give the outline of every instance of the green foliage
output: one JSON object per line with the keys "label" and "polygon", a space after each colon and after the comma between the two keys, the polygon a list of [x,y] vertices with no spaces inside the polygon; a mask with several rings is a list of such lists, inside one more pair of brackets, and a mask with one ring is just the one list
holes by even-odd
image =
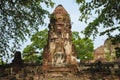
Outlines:
{"label": "green foliage", "polygon": [[23,57],[25,62],[36,63],[42,63],[43,56],[42,58],[43,53],[43,49],[47,42],[48,34],[48,30],[46,29],[42,31],[40,31],[38,32],[33,35],[32,34],[31,42],[33,42],[29,45],[27,45],[27,46],[23,51]]}
{"label": "green foliage", "polygon": [[77,2],[78,4],[86,0],[76,0],[76,4]]}
{"label": "green foliage", "polygon": [[80,38],[79,33],[80,32],[72,32],[72,39],[73,43],[75,46],[78,58],[82,60],[89,60],[93,59],[93,53],[94,49],[92,48],[94,48],[92,40],[87,38]]}
{"label": "green foliage", "polygon": [[[32,36],[31,41],[32,42],[29,46],[28,44],[27,46],[23,51],[23,57],[25,62],[36,63],[42,63],[43,57],[43,49],[47,42],[48,32],[48,30],[46,29],[42,31],[40,31],[36,33]],[[87,38],[85,38],[81,39],[79,35],[79,32],[72,32],[72,39],[74,46],[75,44],[76,50],[78,57],[79,58],[82,60],[91,60],[93,57],[93,44],[92,40],[91,40]]]}
{"label": "green foliage", "polygon": [[[97,34],[104,35],[108,35],[110,37],[114,37],[116,38],[117,36],[119,43],[120,41],[120,36],[119,38],[120,32],[120,9],[119,11],[120,7],[120,1],[118,0],[88,0],[90,1],[84,0],[85,1],[80,0],[76,0],[77,3],[79,3],[80,7],[79,9],[81,13],[80,20],[81,21],[85,21],[87,23],[88,21],[89,23],[83,32],[86,36],[86,37],[90,37],[92,34],[94,38],[95,38]],[[93,19],[94,14],[96,17],[93,21],[89,22],[89,19],[90,21],[92,17]],[[103,31],[98,30],[101,28],[103,28]],[[118,32],[114,35],[111,34],[116,32],[116,31]]]}
{"label": "green foliage", "polygon": [[26,36],[29,36],[35,32],[38,31],[39,27],[37,26],[42,25],[44,24],[44,20],[46,15],[50,15],[48,14],[50,13],[41,6],[43,4],[47,6],[48,8],[49,6],[53,7],[54,3],[50,0],[0,0],[0,57],[1,57],[5,56],[8,52],[9,51],[14,51],[16,48],[20,46],[19,42],[21,41],[21,42],[25,40]]}
{"label": "green foliage", "polygon": [[4,63],[3,62],[0,58],[0,65]]}
{"label": "green foliage", "polygon": [[6,62],[2,60],[4,59],[0,58],[0,65],[6,64]]}
{"label": "green foliage", "polygon": [[81,39],[79,35],[79,32],[73,31],[72,34],[72,41],[75,41]]}

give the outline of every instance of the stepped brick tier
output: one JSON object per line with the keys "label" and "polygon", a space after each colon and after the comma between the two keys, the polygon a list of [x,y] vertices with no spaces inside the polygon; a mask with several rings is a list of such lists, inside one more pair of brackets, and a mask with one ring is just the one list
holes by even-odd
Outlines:
{"label": "stepped brick tier", "polygon": [[[44,48],[44,56],[43,67],[43,71],[49,71],[52,66],[52,68],[57,67],[61,68],[65,67],[69,67],[69,70],[78,71],[76,54],[74,44],[73,46],[72,39],[71,24],[70,16],[69,16],[68,12],[64,9],[62,5],[58,5],[55,9],[53,13],[51,14],[49,27],[48,36],[48,40],[47,44]],[[62,68],[61,70],[63,70]]]}

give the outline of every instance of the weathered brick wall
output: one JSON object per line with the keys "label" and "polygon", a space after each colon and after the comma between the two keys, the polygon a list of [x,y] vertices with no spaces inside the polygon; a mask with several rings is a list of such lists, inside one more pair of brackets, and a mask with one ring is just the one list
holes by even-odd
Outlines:
{"label": "weathered brick wall", "polygon": [[85,79],[92,80],[102,79],[114,80],[118,80],[120,79],[119,75],[120,77],[120,64],[119,62],[109,63],[103,63],[99,62],[97,63],[85,64],[81,64],[79,65],[80,69],[80,72],[74,74],[74,78],[72,75],[72,77],[68,76],[70,77],[65,76],[59,77],[54,77],[54,78],[52,77],[48,79],[48,77],[49,76],[45,75],[46,74],[49,74],[49,72],[47,73],[47,72],[44,74],[42,71],[42,69],[41,65],[37,64],[23,64],[23,66],[18,69],[17,73],[16,70],[13,69],[17,69],[16,67],[11,64],[1,65],[0,66],[0,80],[45,80],[43,79],[52,80],[60,80],[58,79],[63,80],[87,80]]}

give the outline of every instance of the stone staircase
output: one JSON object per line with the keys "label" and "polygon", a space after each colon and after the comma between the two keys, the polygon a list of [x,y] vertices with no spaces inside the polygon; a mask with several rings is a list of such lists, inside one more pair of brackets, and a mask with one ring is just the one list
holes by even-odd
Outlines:
{"label": "stone staircase", "polygon": [[71,72],[70,68],[66,67],[49,67],[51,68],[47,71],[50,72],[57,72],[55,71],[60,72]]}
{"label": "stone staircase", "polygon": [[67,67],[50,67],[48,71],[45,73],[45,77],[51,77],[49,78],[54,77],[65,77],[74,76],[74,75],[71,69]]}

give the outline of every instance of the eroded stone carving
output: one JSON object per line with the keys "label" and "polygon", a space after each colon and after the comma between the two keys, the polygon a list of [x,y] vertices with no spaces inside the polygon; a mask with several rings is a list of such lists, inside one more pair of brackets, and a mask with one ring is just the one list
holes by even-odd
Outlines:
{"label": "eroded stone carving", "polygon": [[69,15],[65,9],[64,9],[62,5],[58,5],[55,9],[53,13],[51,15],[50,23],[48,27],[49,27],[48,36],[49,34],[48,38],[48,42],[44,49],[44,58],[43,67],[44,69],[42,70],[50,69],[48,68],[49,66],[52,67],[50,66],[55,67],[61,67],[65,66],[64,67],[68,65],[77,65],[76,59],[76,55],[73,44],[72,43],[71,39],[72,35],[71,28],[71,24]]}

